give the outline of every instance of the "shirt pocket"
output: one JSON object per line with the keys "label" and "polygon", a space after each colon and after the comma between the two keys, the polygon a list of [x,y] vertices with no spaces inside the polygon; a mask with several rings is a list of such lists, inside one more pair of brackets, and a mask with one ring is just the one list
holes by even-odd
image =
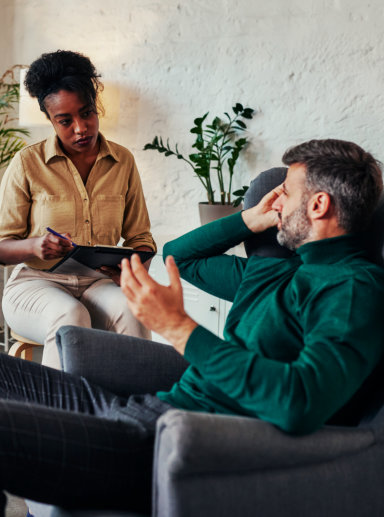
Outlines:
{"label": "shirt pocket", "polygon": [[76,204],[74,199],[69,197],[66,195],[55,195],[43,194],[33,199],[31,210],[31,219],[32,227],[34,226],[39,227],[40,232],[45,232],[46,227],[50,227],[59,233],[70,233],[72,237],[76,234]]}
{"label": "shirt pocket", "polygon": [[92,211],[94,232],[99,237],[105,237],[107,236],[117,243],[121,236],[124,213],[124,196],[120,195],[98,195],[94,200]]}

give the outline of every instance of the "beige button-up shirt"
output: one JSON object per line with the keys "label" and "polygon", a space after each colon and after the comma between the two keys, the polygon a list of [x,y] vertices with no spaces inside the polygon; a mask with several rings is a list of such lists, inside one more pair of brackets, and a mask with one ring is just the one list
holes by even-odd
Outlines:
{"label": "beige button-up shirt", "polygon": [[[56,135],[36,144],[27,147],[18,152],[5,172],[0,188],[0,240],[9,239],[22,239],[44,235],[47,226],[60,233],[70,232],[73,242],[82,245],[117,245],[122,236],[124,240],[123,246],[131,247],[148,246],[156,251],[156,246],[150,232],[150,223],[140,179],[133,156],[127,149],[115,143],[108,141],[100,134],[101,144],[98,156],[85,184],[75,166],[62,150]],[[47,269],[59,260],[43,261],[37,258],[26,262],[29,266],[40,269]]]}

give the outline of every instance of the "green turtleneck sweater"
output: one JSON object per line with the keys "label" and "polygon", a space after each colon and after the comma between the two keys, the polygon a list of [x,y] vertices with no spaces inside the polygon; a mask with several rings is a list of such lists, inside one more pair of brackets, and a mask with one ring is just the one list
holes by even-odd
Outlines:
{"label": "green turtleneck sweater", "polygon": [[299,248],[296,255],[288,259],[267,258],[254,256],[246,259],[223,253],[252,235],[239,213],[199,228],[167,244],[164,249],[164,256],[173,255],[184,279],[201,289],[233,303],[226,322],[223,340],[200,325],[193,331],[187,342],[185,356],[191,366],[169,392],[158,392],[159,398],[178,408],[217,413],[247,415],[268,421],[288,432],[305,433],[318,429],[348,402],[383,356],[384,342],[384,319],[382,314],[384,298],[384,270],[367,259],[353,236],[349,235],[307,243]]}

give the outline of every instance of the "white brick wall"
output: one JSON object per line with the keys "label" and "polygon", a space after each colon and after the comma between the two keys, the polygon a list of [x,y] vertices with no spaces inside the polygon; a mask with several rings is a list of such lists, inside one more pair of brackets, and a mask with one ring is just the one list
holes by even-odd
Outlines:
{"label": "white brick wall", "polygon": [[[15,63],[29,63],[43,52],[61,48],[81,51],[90,56],[107,80],[119,88],[121,101],[118,124],[106,135],[130,148],[135,154],[141,173],[155,234],[181,233],[199,224],[196,203],[204,197],[200,183],[181,161],[165,158],[152,151],[143,152],[141,147],[156,134],[168,136],[187,152],[192,139],[188,132],[194,118],[209,110],[213,114],[221,114],[237,100],[259,109],[260,113],[250,124],[251,145],[241,165],[240,184],[247,183],[264,168],[280,164],[281,153],[290,145],[314,137],[334,137],[354,140],[384,160],[382,140],[384,116],[384,8],[381,0],[362,2],[355,0],[140,0],[1,0],[0,37],[2,51],[0,55],[1,70]],[[46,135],[47,129],[33,130],[34,141]]]}

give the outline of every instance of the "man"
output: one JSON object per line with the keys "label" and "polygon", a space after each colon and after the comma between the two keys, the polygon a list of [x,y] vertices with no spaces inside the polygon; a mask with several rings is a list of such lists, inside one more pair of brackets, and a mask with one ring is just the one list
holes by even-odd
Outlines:
{"label": "man", "polygon": [[[192,410],[249,415],[266,420],[291,433],[307,433],[317,429],[332,417],[335,424],[356,423],[360,415],[337,414],[356,392],[383,355],[384,327],[381,316],[384,288],[384,271],[366,260],[354,233],[365,227],[382,191],[381,172],[373,157],[352,143],[334,140],[306,142],[284,153],[283,162],[290,166],[284,183],[265,196],[258,205],[240,214],[194,231],[166,245],[167,265],[171,281],[170,287],[157,286],[146,274],[137,259],[123,265],[122,287],[132,311],[143,324],[167,338],[192,366],[168,394],[158,393],[160,398],[171,405]],[[212,294],[234,302],[226,323],[224,341],[218,338],[192,320],[183,310],[181,288],[174,258],[184,279]],[[252,257],[247,260],[222,254],[248,237],[251,232],[257,233],[277,224],[280,243],[298,252],[292,259],[272,259]]]}
{"label": "man", "polygon": [[[366,259],[355,234],[367,224],[382,191],[381,171],[375,159],[355,144],[336,140],[317,140],[300,145],[286,152],[282,160],[290,167],[285,182],[264,197],[256,207],[198,229],[166,245],[165,254],[170,286],[161,286],[151,278],[136,256],[122,264],[122,288],[132,312],[147,327],[163,335],[191,365],[169,392],[125,399],[89,383],[84,379],[5,356],[0,357],[0,473],[1,487],[24,497],[62,505],[126,508],[128,500],[132,510],[148,510],[155,424],[158,417],[172,407],[201,411],[253,416],[271,422],[287,432],[304,433],[314,431],[326,422],[352,424],[360,418],[345,411],[355,394],[364,392],[366,380],[383,357],[384,321],[380,314],[384,295],[384,271]],[[182,276],[199,287],[233,302],[226,324],[224,340],[200,326],[184,312],[178,266]],[[225,255],[225,251],[252,235],[277,225],[279,242],[298,252],[290,259],[252,257],[248,259]]]}

